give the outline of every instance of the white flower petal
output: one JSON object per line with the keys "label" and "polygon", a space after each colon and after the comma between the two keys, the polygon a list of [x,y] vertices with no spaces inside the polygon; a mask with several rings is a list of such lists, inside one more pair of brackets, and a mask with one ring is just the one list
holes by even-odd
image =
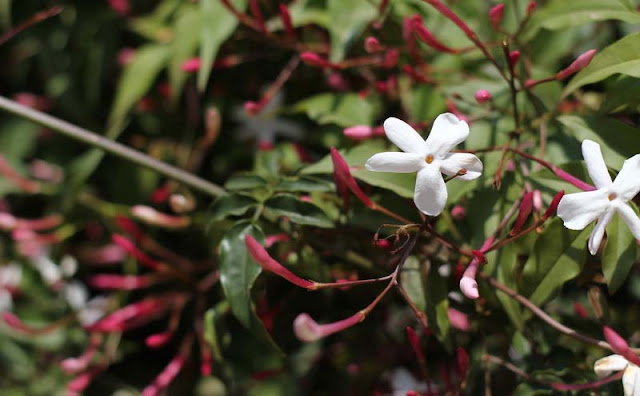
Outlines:
{"label": "white flower petal", "polygon": [[621,204],[616,205],[616,209],[629,228],[631,232],[636,240],[640,240],[640,219],[629,205],[620,203]]}
{"label": "white flower petal", "polygon": [[395,145],[405,152],[418,154],[423,157],[425,153],[425,142],[415,129],[408,124],[397,118],[391,117],[386,119],[383,125],[386,135]]}
{"label": "white flower petal", "polygon": [[416,172],[423,166],[424,158],[418,154],[399,152],[385,152],[376,154],[367,160],[365,165],[366,169],[373,171],[386,172],[403,173]]}
{"label": "white flower petal", "polygon": [[613,184],[614,191],[619,195],[619,198],[626,202],[634,198],[640,190],[640,154],[638,154],[625,161]]}
{"label": "white flower petal", "polygon": [[597,189],[607,188],[611,186],[612,184],[611,178],[609,174],[601,152],[600,145],[590,140],[584,140],[582,144],[582,152],[588,172]]}
{"label": "white flower petal", "polygon": [[13,301],[11,293],[8,290],[0,288],[0,312],[9,311],[13,308]]}
{"label": "white flower petal", "polygon": [[607,209],[598,219],[598,221],[591,234],[588,243],[588,247],[591,254],[594,255],[596,254],[602,241],[606,227],[609,223],[616,211],[612,209]]}
{"label": "white flower petal", "polygon": [[477,156],[469,153],[451,153],[446,155],[444,159],[441,162],[441,171],[448,176],[456,175],[459,170],[463,168],[467,170],[466,174],[456,177],[456,179],[467,180],[472,180],[481,176],[483,168],[483,164]]}
{"label": "white flower petal", "polygon": [[430,133],[426,141],[426,146],[429,153],[437,157],[444,157],[454,147],[465,140],[469,134],[469,126],[465,121],[459,120],[453,113],[443,113],[438,116],[434,122]]}
{"label": "white flower petal", "polygon": [[594,365],[594,370],[599,379],[608,376],[614,372],[620,371],[626,368],[628,364],[627,360],[620,355],[614,354],[605,357],[597,360]]}
{"label": "white flower petal", "polygon": [[557,214],[564,222],[565,227],[574,230],[581,230],[600,216],[611,203],[607,198],[608,194],[606,190],[596,190],[594,191],[583,192],[564,195],[558,205]]}
{"label": "white flower petal", "polygon": [[640,395],[640,368],[632,364],[629,364],[624,373],[622,380],[624,391],[624,396],[636,396]]}
{"label": "white flower petal", "polygon": [[415,189],[414,201],[419,210],[430,216],[436,216],[442,212],[446,204],[448,193],[442,176],[437,166],[425,166],[418,172]]}

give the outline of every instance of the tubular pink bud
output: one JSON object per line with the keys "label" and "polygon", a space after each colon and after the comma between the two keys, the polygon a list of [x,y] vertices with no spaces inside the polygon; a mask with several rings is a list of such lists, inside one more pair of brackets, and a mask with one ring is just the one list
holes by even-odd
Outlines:
{"label": "tubular pink bud", "polygon": [[16,226],[18,222],[18,220],[12,215],[11,214],[2,212],[1,214],[0,212],[0,229],[7,231],[12,230],[17,227]]}
{"label": "tubular pink bud", "polygon": [[265,270],[276,274],[294,284],[300,287],[308,289],[314,289],[315,283],[298,277],[275,260],[270,256],[263,246],[259,244],[257,240],[250,235],[245,235],[245,242],[247,249],[253,260],[261,266]]}
{"label": "tubular pink bud", "polygon": [[171,360],[171,361],[156,378],[153,383],[144,388],[141,394],[143,396],[154,396],[158,395],[172,382],[182,369],[186,362],[186,357],[181,352]]}
{"label": "tubular pink bud", "polygon": [[461,331],[468,332],[471,328],[471,324],[466,314],[453,308],[448,308],[448,315],[449,321],[452,327],[457,329]]}
{"label": "tubular pink bud", "polygon": [[87,279],[87,284],[93,288],[105,290],[134,290],[148,287],[153,284],[157,277],[146,276],[124,275],[101,274],[99,275],[93,275]]}
{"label": "tubular pink bud", "polygon": [[383,61],[381,65],[384,68],[390,69],[396,66],[398,62],[400,53],[398,49],[394,48],[389,50],[385,53]]}
{"label": "tubular pink bud", "polygon": [[458,51],[447,46],[442,43],[423,25],[422,21],[419,17],[413,19],[413,31],[417,34],[418,38],[431,47],[439,51],[447,53],[458,53]]}
{"label": "tubular pink bud", "polygon": [[258,102],[252,101],[248,101],[244,103],[243,107],[246,114],[250,116],[256,116],[260,111],[262,107]]}
{"label": "tubular pink bud", "polygon": [[258,0],[250,0],[249,6],[252,14],[256,22],[257,22],[257,26],[261,33],[266,34],[267,30],[262,13],[260,9],[259,3]]}
{"label": "tubular pink bud", "polygon": [[173,216],[158,211],[148,206],[142,205],[136,205],[131,208],[132,215],[140,220],[152,225],[169,229],[178,229],[187,227],[190,223],[190,218],[183,216]]}
{"label": "tubular pink bud", "polygon": [[351,174],[348,164],[336,149],[332,147],[331,150],[331,154],[334,170],[334,178],[337,184],[340,183],[346,186],[363,204],[369,208],[375,207],[375,204],[364,194]]}
{"label": "tubular pink bud", "polygon": [[284,242],[289,241],[289,237],[287,234],[283,233],[279,233],[279,234],[270,235],[265,238],[265,246],[266,248],[270,248],[273,244],[280,242]]}
{"label": "tubular pink bud", "polygon": [[536,212],[540,212],[542,208],[543,203],[541,191],[537,189],[533,191],[533,208],[534,208]]}
{"label": "tubular pink bud", "polygon": [[419,361],[424,361],[425,359],[423,352],[421,347],[419,338],[414,329],[407,325],[406,329],[407,337],[412,348],[416,356]]}
{"label": "tubular pink bud", "polygon": [[531,213],[533,208],[533,202],[534,192],[527,192],[524,196],[520,204],[520,207],[518,215],[510,234],[511,236],[519,234],[521,230],[527,219]]}
{"label": "tubular pink bud", "polygon": [[119,228],[120,228],[128,234],[132,236],[137,243],[141,242],[147,238],[137,225],[137,224],[130,219],[124,216],[117,216],[113,219]]}
{"label": "tubular pink bud", "polygon": [[324,68],[330,68],[334,66],[319,55],[313,52],[305,52],[300,55],[301,60],[307,64],[313,66]]}
{"label": "tubular pink bud", "polygon": [[200,58],[196,57],[187,60],[182,63],[181,67],[180,67],[182,71],[190,73],[197,72],[201,67],[202,66]]}
{"label": "tubular pink bud", "polygon": [[160,262],[155,260],[148,256],[136,247],[136,245],[128,239],[122,236],[117,234],[112,234],[112,241],[122,248],[130,255],[134,257],[141,264],[153,270],[160,270],[164,269],[164,265]]}
{"label": "tubular pink bud", "polygon": [[640,366],[640,358],[633,352],[624,338],[623,338],[616,332],[611,328],[605,325],[603,329],[604,336],[606,340],[610,345],[613,352],[622,356],[628,361],[636,366]]}
{"label": "tubular pink bud", "polygon": [[165,297],[161,298],[155,297],[150,297],[128,305],[113,312],[104,318],[93,324],[87,327],[89,331],[110,332],[119,332],[139,327],[151,321],[171,308],[171,299],[174,297]]}
{"label": "tubular pink bud", "polygon": [[30,332],[31,329],[26,326],[16,315],[10,312],[6,311],[2,313],[2,318],[7,325],[13,329],[23,332]]}
{"label": "tubular pink bud", "polygon": [[562,80],[575,73],[587,67],[592,60],[596,53],[596,49],[592,49],[587,51],[579,56],[566,68],[556,74],[555,77],[556,80]]}
{"label": "tubular pink bud", "polygon": [[463,381],[466,377],[467,372],[469,364],[469,357],[467,353],[463,347],[458,347],[456,351],[457,364],[458,372],[460,377]]}
{"label": "tubular pink bud", "polygon": [[145,344],[150,348],[159,348],[165,345],[172,337],[173,333],[169,331],[165,332],[149,335],[145,340]]}
{"label": "tubular pink bud", "polygon": [[490,101],[492,97],[491,93],[488,90],[484,89],[480,89],[482,90],[478,90],[475,94],[475,100],[479,103],[484,103]]}
{"label": "tubular pink bud", "polygon": [[552,201],[543,216],[544,219],[547,219],[555,214],[560,201],[564,195],[564,190],[562,190],[556,194],[552,200]]}
{"label": "tubular pink bud", "polygon": [[377,38],[372,36],[370,36],[365,39],[364,44],[365,51],[369,53],[374,53],[383,50],[383,48]]}
{"label": "tubular pink bud", "polygon": [[313,342],[327,336],[346,329],[355,325],[364,319],[364,315],[360,312],[359,312],[343,320],[327,324],[320,325],[307,314],[303,313],[297,316],[293,325],[295,335],[300,340],[306,342]]}
{"label": "tubular pink bud", "polygon": [[127,16],[130,12],[130,7],[129,0],[108,0],[109,5],[113,11],[122,16]]}
{"label": "tubular pink bud", "polygon": [[475,279],[468,276],[463,276],[460,282],[460,289],[465,296],[470,299],[477,299],[479,296],[478,287],[477,283]]}
{"label": "tubular pink bud", "polygon": [[530,1],[527,6],[526,12],[527,16],[530,16],[536,10],[537,6],[537,2],[535,1]]}
{"label": "tubular pink bud", "polygon": [[514,50],[508,53],[510,54],[508,55],[510,64],[513,66],[515,66],[518,62],[520,58],[520,51],[516,50]]}
{"label": "tubular pink bud", "polygon": [[579,188],[584,191],[591,191],[595,190],[595,187],[575,177],[561,169],[556,167],[556,168],[552,169],[556,176]]}
{"label": "tubular pink bud", "polygon": [[289,10],[285,4],[279,3],[279,9],[280,17],[288,37],[294,39],[296,38],[295,33],[292,22],[291,16]]}
{"label": "tubular pink bud", "polygon": [[499,30],[499,26],[501,23],[503,18],[504,12],[504,4],[498,4],[490,9],[489,12],[489,16],[490,22],[494,30]]}
{"label": "tubular pink bud", "polygon": [[343,132],[346,137],[353,140],[364,140],[372,136],[372,130],[371,126],[361,125],[345,128]]}
{"label": "tubular pink bud", "polygon": [[64,172],[61,168],[57,166],[41,160],[36,159],[31,162],[29,167],[29,171],[32,177],[41,180],[45,181],[49,183],[59,183],[63,180],[64,176]]}

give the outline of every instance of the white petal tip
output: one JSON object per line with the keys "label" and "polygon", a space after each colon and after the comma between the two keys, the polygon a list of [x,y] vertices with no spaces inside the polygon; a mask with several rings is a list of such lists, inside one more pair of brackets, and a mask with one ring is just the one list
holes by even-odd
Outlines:
{"label": "white petal tip", "polygon": [[472,278],[464,275],[460,281],[460,289],[465,296],[470,299],[475,299],[479,298],[478,283]]}

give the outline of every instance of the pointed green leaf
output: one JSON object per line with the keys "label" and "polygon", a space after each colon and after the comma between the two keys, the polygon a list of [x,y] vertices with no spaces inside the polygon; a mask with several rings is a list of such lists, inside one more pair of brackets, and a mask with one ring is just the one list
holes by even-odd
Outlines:
{"label": "pointed green leaf", "polygon": [[636,241],[628,227],[619,214],[616,214],[606,229],[607,235],[607,239],[602,258],[602,268],[609,290],[610,295],[615,293],[627,278],[630,270],[638,257],[638,249]]}
{"label": "pointed green leaf", "polygon": [[448,302],[448,290],[445,282],[434,267],[432,267],[427,277],[426,286],[426,295],[427,300],[426,310],[429,326],[439,340],[448,347],[450,347],[450,341],[449,336],[450,326],[448,314],[449,305]]}
{"label": "pointed green leaf", "polygon": [[426,300],[423,281],[418,258],[414,256],[410,256],[406,260],[402,268],[400,275],[400,282],[402,287],[411,300],[417,307],[419,310],[424,312],[426,308]]}
{"label": "pointed green leaf", "polygon": [[[517,285],[514,272],[517,264],[517,256],[514,244],[508,244],[493,255],[486,257],[491,261],[495,261],[495,266],[493,270],[495,278],[500,282],[513,289],[517,289]],[[517,329],[522,329],[524,325],[524,320],[522,310],[518,302],[504,293],[498,292],[497,297],[512,322]]]}
{"label": "pointed green leaf", "polygon": [[210,212],[210,216],[212,220],[220,220],[230,216],[239,216],[245,213],[253,206],[257,205],[257,202],[253,199],[244,195],[236,194],[226,194],[217,198],[212,205]]}
{"label": "pointed green leaf", "polygon": [[333,223],[322,210],[315,205],[309,202],[305,202],[292,195],[286,194],[280,194],[269,199],[264,203],[265,210],[277,216],[285,216],[295,223],[325,228],[329,228],[333,227]]}
{"label": "pointed green leaf", "polygon": [[203,19],[199,8],[194,5],[184,4],[181,9],[175,21],[173,29],[173,38],[170,45],[171,49],[171,55],[169,65],[169,79],[172,99],[175,100],[180,96],[188,74],[181,69],[184,62],[193,57],[197,50],[200,43],[200,34],[203,24]]}
{"label": "pointed green leaf", "polygon": [[331,51],[330,58],[332,62],[338,62],[343,60],[346,52],[350,45],[359,37],[366,27],[377,15],[377,10],[375,6],[368,1],[362,0],[328,0],[327,6],[328,10],[330,23],[328,27],[331,39]]}
{"label": "pointed green leaf", "polygon": [[[610,45],[595,56],[591,63],[584,69],[574,76],[563,92],[563,96],[565,96],[582,86],[603,80],[614,74],[618,73],[634,77],[640,77],[640,31],[629,35]],[[638,22],[640,22],[640,13],[635,12]]]}
{"label": "pointed green leaf", "polygon": [[[201,39],[200,53],[201,67],[198,72],[197,81],[198,91],[203,92],[206,87],[211,71],[211,67],[221,46],[235,30],[238,24],[238,20],[225,8],[219,0],[200,0],[200,12],[202,16],[202,23],[200,35]],[[247,0],[234,0],[230,2],[241,12],[247,8]]]}

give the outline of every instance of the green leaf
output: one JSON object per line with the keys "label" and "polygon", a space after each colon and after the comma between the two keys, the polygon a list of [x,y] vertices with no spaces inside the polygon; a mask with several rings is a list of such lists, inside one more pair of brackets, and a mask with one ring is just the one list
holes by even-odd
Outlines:
{"label": "green leaf", "polygon": [[293,195],[285,194],[280,194],[269,199],[264,203],[265,210],[277,216],[285,216],[295,223],[325,228],[329,228],[333,227],[333,223],[322,210],[312,203],[302,201]]}
{"label": "green leaf", "polygon": [[579,141],[590,139],[600,144],[605,161],[609,166],[616,165],[621,166],[623,161],[637,153],[637,148],[640,147],[640,129],[633,127],[614,119],[602,116],[573,116],[567,115],[556,118],[560,123],[567,128],[568,132],[572,135]]}
{"label": "green leaf", "polygon": [[320,124],[335,124],[342,127],[348,127],[356,125],[372,125],[377,111],[375,106],[368,100],[361,97],[355,94],[343,94],[323,93],[308,98],[297,103],[292,106],[291,111],[296,112],[302,112],[306,113],[308,117]]}
{"label": "green leaf", "polygon": [[328,27],[331,40],[331,49],[330,60],[333,62],[339,62],[343,60],[347,50],[361,34],[369,23],[377,16],[377,10],[375,6],[366,0],[328,0],[327,6],[330,23]]}
{"label": "green leaf", "polygon": [[[607,239],[602,258],[602,268],[609,290],[610,295],[615,293],[627,278],[630,270],[638,257],[638,250],[636,241],[628,227],[619,214],[615,214],[607,229]],[[636,213],[638,209],[632,204]]]}
{"label": "green leaf", "polygon": [[401,285],[411,300],[419,310],[424,312],[426,308],[426,300],[423,281],[420,268],[420,264],[418,258],[414,256],[410,256],[406,260],[402,268],[400,275],[400,281]]}
{"label": "green leaf", "polygon": [[218,340],[218,336],[216,328],[216,319],[220,316],[215,308],[210,308],[205,312],[204,321],[204,328],[203,334],[204,340],[208,343],[211,348],[212,355],[214,360],[219,362],[223,360],[223,358],[220,345]]}
{"label": "green leaf", "polygon": [[220,220],[230,216],[237,216],[242,215],[248,211],[253,206],[257,205],[257,202],[253,199],[244,195],[236,194],[232,193],[223,195],[217,198],[212,205],[210,212],[210,216],[212,220]]}
{"label": "green leaf", "polygon": [[[495,278],[500,282],[513,289],[517,289],[515,275],[515,271],[517,264],[517,256],[514,244],[508,244],[493,255],[490,255],[486,258],[491,261]],[[524,317],[519,303],[509,296],[504,293],[498,292],[497,297],[512,322],[517,329],[522,329],[524,325]]]}
{"label": "green leaf", "polygon": [[[211,71],[211,67],[216,57],[218,51],[221,46],[235,30],[238,24],[238,20],[226,9],[219,0],[200,0],[200,11],[203,21],[200,34],[201,38],[200,57],[202,67],[198,70],[197,83],[198,89],[201,93],[205,90]],[[247,5],[247,0],[232,0],[231,3],[239,10],[245,10]]]}
{"label": "green leaf", "polygon": [[268,183],[265,179],[257,175],[251,174],[237,174],[230,177],[224,185],[225,188],[229,190],[245,190],[257,188],[266,186]]}
{"label": "green leaf", "polygon": [[536,241],[531,255],[525,265],[520,282],[523,294],[529,297],[532,302],[538,305],[542,304],[555,294],[566,282],[576,277],[581,271],[585,256],[585,246],[590,234],[590,227],[580,231],[575,231],[565,228],[560,218],[556,218],[546,226],[544,231]]}
{"label": "green leaf", "polygon": [[252,235],[259,243],[264,243],[264,236],[261,230],[248,221],[239,221],[225,235],[220,244],[220,280],[224,292],[230,306],[231,311],[238,320],[249,329],[252,324],[254,311],[251,299],[251,289],[257,277],[261,271],[261,267],[254,262],[247,251],[244,239],[246,235]]}
{"label": "green leaf", "polygon": [[449,338],[450,325],[449,321],[448,312],[449,307],[448,300],[448,291],[445,280],[443,280],[436,269],[432,266],[427,277],[426,286],[426,296],[427,300],[426,311],[430,328],[441,342],[450,349],[451,346]]}
{"label": "green leaf", "polygon": [[9,29],[11,25],[11,6],[12,0],[0,0],[0,27],[3,31]]}
{"label": "green leaf", "polygon": [[[200,43],[200,35],[203,25],[203,19],[199,8],[193,5],[186,4],[181,7],[180,12],[175,21],[173,28],[174,34],[170,45],[171,51],[171,55],[169,63],[169,79],[172,99],[175,100],[180,96],[188,74],[181,69],[183,63],[194,56]],[[202,69],[211,69],[203,65]]]}
{"label": "green leaf", "polygon": [[[640,77],[640,32],[629,35],[608,46],[601,52],[596,55],[588,66],[573,77],[563,92],[563,96],[565,96],[582,86],[603,80],[614,74],[618,73],[634,77]],[[635,13],[640,23],[640,13],[636,13]]]}
{"label": "green leaf", "polygon": [[541,29],[558,30],[593,22],[615,19],[631,23],[640,23],[640,16],[626,0],[582,0],[578,1],[556,0],[552,0],[535,12],[522,34],[522,38],[525,42],[532,38]]}
{"label": "green leaf", "polygon": [[[383,141],[374,140],[363,143],[346,153],[341,152],[345,160],[349,164],[353,176],[371,185],[389,190],[403,197],[409,198],[413,198],[415,186],[415,174],[410,173],[404,174],[399,174],[367,171],[364,166],[367,159],[379,152],[390,151],[390,148],[385,145]],[[333,167],[330,154],[318,162],[301,170],[301,174],[329,174],[333,172]]]}
{"label": "green leaf", "polygon": [[112,107],[109,119],[109,130],[114,131],[107,134],[109,138],[115,138],[119,133],[125,118],[130,110],[150,89],[161,70],[166,66],[171,54],[169,49],[166,45],[158,44],[149,44],[136,50],[133,60],[126,66],[118,83],[115,99]]}
{"label": "green leaf", "polygon": [[334,184],[326,180],[310,176],[303,176],[298,178],[287,178],[280,180],[274,188],[276,191],[295,192],[327,192],[334,191]]}

